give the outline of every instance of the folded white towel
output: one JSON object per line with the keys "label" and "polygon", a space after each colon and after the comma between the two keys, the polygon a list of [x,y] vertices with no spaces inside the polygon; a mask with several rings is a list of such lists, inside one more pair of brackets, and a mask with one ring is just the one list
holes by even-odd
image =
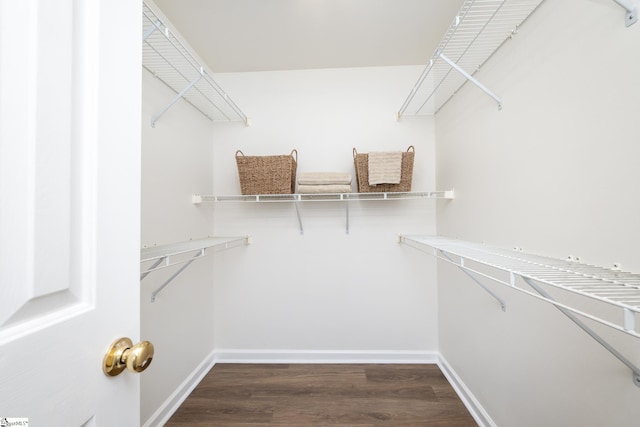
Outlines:
{"label": "folded white towel", "polygon": [[351,193],[351,185],[341,184],[315,185],[310,185],[298,184],[298,193],[303,194],[314,194],[337,193]]}
{"label": "folded white towel", "polygon": [[321,185],[342,184],[347,185],[351,184],[352,177],[350,173],[330,172],[307,172],[305,173],[298,173],[298,184],[307,185]]}
{"label": "folded white towel", "polygon": [[401,180],[402,158],[402,152],[398,151],[399,152],[372,152],[368,154],[368,177],[369,185],[386,184],[398,184]]}

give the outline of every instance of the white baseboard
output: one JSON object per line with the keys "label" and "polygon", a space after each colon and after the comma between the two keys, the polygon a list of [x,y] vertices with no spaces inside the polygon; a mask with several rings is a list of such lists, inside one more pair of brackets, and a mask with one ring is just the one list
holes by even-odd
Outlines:
{"label": "white baseboard", "polygon": [[198,366],[180,385],[169,397],[152,415],[143,425],[143,427],[159,427],[164,425],[180,406],[215,364],[215,352],[211,352]]}
{"label": "white baseboard", "polygon": [[440,353],[438,356],[438,365],[445,376],[478,425],[481,427],[497,427],[487,412],[451,366]]}
{"label": "white baseboard", "polygon": [[299,350],[261,350],[217,349],[215,353],[215,363],[319,363],[419,363],[436,364],[438,360],[438,353],[427,351],[329,351],[319,350],[315,351]]}

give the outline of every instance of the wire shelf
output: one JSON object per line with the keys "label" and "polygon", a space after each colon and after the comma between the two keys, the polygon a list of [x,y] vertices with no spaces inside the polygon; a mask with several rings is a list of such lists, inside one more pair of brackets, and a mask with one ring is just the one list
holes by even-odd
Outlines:
{"label": "wire shelf", "polygon": [[[199,204],[209,202],[248,202],[259,203],[288,202],[294,205],[299,226],[300,234],[304,234],[304,230],[300,213],[298,206],[300,202],[338,202],[371,201],[406,200],[427,199],[441,199],[450,200],[454,198],[454,190],[449,190],[445,191],[417,192],[391,192],[369,193],[337,193],[315,194],[277,194],[255,195],[236,195],[226,196],[204,195],[192,194],[192,204]],[[352,203],[344,203],[345,211],[345,233],[350,234],[349,205]]]}
{"label": "wire shelf", "polygon": [[426,198],[435,199],[454,199],[454,190],[447,190],[445,191],[413,192],[349,193],[302,194],[276,194],[254,195],[225,195],[221,196],[209,195],[192,195],[192,203],[197,204],[205,202],[295,202],[318,201],[322,202],[333,201],[361,201],[384,200],[397,200],[420,199]]}
{"label": "wire shelf", "polygon": [[141,250],[141,263],[156,260],[162,258],[164,259],[169,257],[209,248],[220,248],[225,249],[236,246],[246,244],[248,238],[245,236],[238,237],[235,236],[231,237],[210,237],[169,244],[144,247]]}
{"label": "wire shelf", "polygon": [[152,119],[152,126],[155,126],[155,121],[179,99],[183,99],[212,121],[242,121],[248,124],[248,118],[242,111],[215,81],[205,67],[191,54],[189,49],[181,42],[167,25],[147,4],[143,2],[142,29],[143,52],[142,59],[142,66],[176,93],[176,98]]}
{"label": "wire shelf", "polygon": [[141,273],[141,280],[145,278],[151,272],[176,265],[188,263],[198,258],[205,256],[209,249],[216,251],[228,249],[243,245],[248,245],[250,240],[248,236],[240,237],[234,236],[232,237],[210,237],[168,244],[143,247],[141,250],[140,262],[147,265],[153,261],[153,264]]}
{"label": "wire shelf", "polygon": [[405,115],[434,114],[454,95],[468,79],[456,70],[441,57],[448,58],[472,76],[495,52],[504,42],[510,39],[524,21],[544,0],[466,0],[459,11],[431,58],[398,112],[398,117]]}
{"label": "wire shelf", "polygon": [[[401,242],[417,248],[426,247],[433,249],[432,254],[465,270],[544,300],[581,316],[585,317],[640,338],[636,325],[636,317],[640,310],[640,275],[580,263],[496,248],[437,236],[401,236]],[[536,294],[522,288],[515,278],[520,278],[529,284],[535,282],[540,283],[605,303],[620,311],[615,320],[605,319],[595,314],[586,312],[559,302],[549,297]],[[489,274],[471,267],[470,262],[484,265],[509,274],[510,279],[506,280],[498,275]]]}
{"label": "wire shelf", "polygon": [[249,236],[242,237],[210,237],[168,244],[145,247],[141,249],[140,263],[144,265],[152,264],[140,273],[140,279],[141,281],[151,273],[157,270],[181,264],[183,265],[158,287],[151,294],[151,302],[155,302],[158,294],[178,276],[192,263],[196,260],[205,256],[208,250],[218,251],[249,244],[250,240]]}

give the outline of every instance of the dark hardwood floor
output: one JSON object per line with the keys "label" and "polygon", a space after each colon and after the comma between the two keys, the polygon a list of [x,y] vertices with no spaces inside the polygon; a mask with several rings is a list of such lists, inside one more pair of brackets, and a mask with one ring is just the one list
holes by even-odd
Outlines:
{"label": "dark hardwood floor", "polygon": [[334,425],[358,427],[397,426],[467,427],[477,425],[436,365],[306,364],[216,364],[167,423],[167,427],[229,426],[233,427]]}

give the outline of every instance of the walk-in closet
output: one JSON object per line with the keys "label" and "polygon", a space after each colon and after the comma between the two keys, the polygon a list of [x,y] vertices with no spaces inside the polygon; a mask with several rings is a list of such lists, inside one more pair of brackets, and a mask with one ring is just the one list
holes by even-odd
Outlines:
{"label": "walk-in closet", "polygon": [[[154,342],[160,355],[142,379],[142,422],[167,415],[215,363],[424,363],[439,365],[480,426],[633,426],[640,415],[640,346],[637,323],[640,289],[640,265],[634,243],[640,236],[634,213],[640,204],[636,189],[638,139],[633,129],[640,110],[639,26],[626,23],[627,10],[612,1],[462,1],[441,28],[441,41],[432,54],[425,52],[424,64],[199,73],[198,51],[185,34],[176,36],[194,58],[177,87],[168,87],[160,61],[173,30],[194,34],[175,2],[145,2],[145,61],[143,74],[142,233],[143,253],[157,245],[176,244],[177,257],[185,263],[148,274],[141,282],[142,336]],[[236,155],[253,156],[297,154],[297,175],[320,170],[354,174],[353,192],[335,195],[242,195]],[[409,192],[370,195],[357,190],[353,152],[405,151],[409,146],[416,150]],[[184,256],[179,245],[208,238]],[[211,106],[198,98],[210,92]]]}
{"label": "walk-in closet", "polygon": [[[517,427],[637,427],[640,423],[640,192],[640,136],[640,27],[637,0],[119,0],[106,2],[62,0],[56,6],[38,1],[0,3],[0,301],[0,425],[103,426],[162,426],[181,410],[190,421],[196,406],[238,424],[239,400],[248,425],[297,425],[295,403],[305,407],[303,425],[429,425],[429,419],[411,418],[421,411],[439,425]],[[198,405],[182,406],[192,394]]]}

